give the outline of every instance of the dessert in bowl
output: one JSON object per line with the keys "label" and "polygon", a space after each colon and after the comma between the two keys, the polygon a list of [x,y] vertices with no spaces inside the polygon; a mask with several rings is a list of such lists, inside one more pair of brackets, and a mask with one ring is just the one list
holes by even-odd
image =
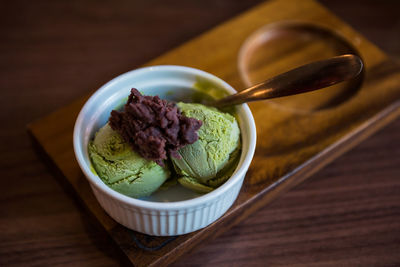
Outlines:
{"label": "dessert in bowl", "polygon": [[[76,158],[98,201],[105,211],[118,222],[130,229],[151,235],[163,236],[178,235],[192,232],[207,226],[223,215],[233,203],[237,197],[254,153],[256,140],[256,131],[254,121],[250,110],[246,104],[239,105],[233,108],[240,134],[239,146],[241,150],[231,149],[227,153],[231,154],[235,151],[237,160],[229,173],[229,177],[225,177],[221,182],[215,183],[207,182],[214,180],[209,177],[192,182],[192,177],[200,173],[219,173],[228,163],[213,171],[213,163],[202,164],[201,157],[195,158],[198,169],[187,167],[186,162],[178,157],[170,157],[172,162],[168,171],[160,171],[162,167],[153,162],[148,162],[138,165],[132,164],[134,175],[143,174],[134,169],[149,166],[144,168],[151,170],[146,177],[140,177],[149,181],[154,180],[157,185],[152,187],[153,182],[149,182],[145,189],[151,188],[150,193],[142,195],[142,189],[132,195],[129,190],[123,191],[137,180],[123,180],[127,186],[119,187],[121,183],[108,183],[99,171],[104,164],[93,159],[93,154],[90,150],[91,144],[95,143],[101,131],[108,123],[112,111],[123,107],[131,92],[132,88],[137,88],[142,95],[151,96],[157,95],[162,99],[177,102],[196,102],[203,97],[220,97],[227,94],[232,94],[236,91],[228,84],[215,76],[200,70],[181,66],[153,66],[134,70],[119,76],[107,83],[95,92],[84,105],[77,119],[74,130],[74,149]],[[178,107],[189,117],[195,116],[192,111],[203,109],[202,105],[179,103]],[[136,162],[137,155],[130,154],[128,146],[122,145],[122,154],[127,155]],[[218,112],[205,107],[201,114],[205,116],[218,116]],[[180,183],[164,186],[172,179],[170,174],[179,175]],[[178,150],[185,160],[185,149],[200,147],[195,143]],[[113,136],[113,132],[108,129],[108,136]],[[199,130],[201,137],[207,135]],[[103,142],[98,142],[98,147],[102,147]],[[221,123],[217,121],[216,127]],[[105,155],[99,155],[100,159]],[[190,177],[186,176],[189,171]]]}

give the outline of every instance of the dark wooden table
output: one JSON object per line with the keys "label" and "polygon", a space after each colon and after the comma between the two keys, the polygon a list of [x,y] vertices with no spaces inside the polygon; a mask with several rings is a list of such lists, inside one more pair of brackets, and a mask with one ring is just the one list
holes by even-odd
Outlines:
{"label": "dark wooden table", "polygon": [[[98,87],[113,77],[134,68],[257,4],[259,0],[243,1],[189,1],[181,0],[167,1],[1,1],[0,84],[1,95],[0,168],[0,266],[57,265],[107,266],[123,264],[118,251],[111,244],[103,232],[94,226],[86,213],[56,180],[34,151],[26,132],[26,124],[70,102],[76,98]],[[299,186],[224,234],[196,249],[176,262],[174,266],[186,266],[305,265],[353,265],[400,266],[400,118],[378,133],[316,174],[307,182]],[[396,60],[400,60],[400,6],[397,1],[324,1],[323,3]]]}

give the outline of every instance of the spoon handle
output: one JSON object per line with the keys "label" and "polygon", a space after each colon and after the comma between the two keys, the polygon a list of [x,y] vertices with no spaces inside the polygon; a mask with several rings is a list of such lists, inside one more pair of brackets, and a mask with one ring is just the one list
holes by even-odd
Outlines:
{"label": "spoon handle", "polygon": [[254,101],[286,96],[303,93],[327,87],[353,78],[359,74],[363,67],[363,62],[357,55],[347,54],[328,59],[314,62],[304,65],[286,72],[253,86],[233,95],[228,96],[213,103],[214,107],[221,107],[245,103]]}

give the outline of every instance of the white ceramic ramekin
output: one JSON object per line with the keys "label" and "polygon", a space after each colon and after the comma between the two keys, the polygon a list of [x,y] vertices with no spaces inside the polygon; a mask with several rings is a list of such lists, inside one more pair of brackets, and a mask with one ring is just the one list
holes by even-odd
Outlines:
{"label": "white ceramic ramekin", "polygon": [[207,226],[219,218],[226,212],[236,199],[253,156],[256,142],[256,130],[253,117],[248,106],[244,104],[236,107],[242,139],[242,153],[238,166],[230,179],[218,188],[208,194],[193,196],[189,200],[187,195],[183,196],[181,201],[177,195],[169,201],[161,199],[135,199],[116,192],[103,183],[101,179],[91,171],[91,164],[87,149],[88,143],[93,137],[96,131],[106,123],[112,110],[124,103],[130,93],[131,88],[136,88],[144,94],[151,95],[158,95],[163,98],[178,98],[188,93],[199,81],[213,84],[225,90],[230,94],[235,93],[234,89],[224,81],[210,74],[200,70],[187,67],[166,65],[141,68],[125,73],[115,78],[98,89],[87,101],[80,112],[75,125],[73,139],[76,158],[92,189],[98,201],[105,211],[116,221],[130,229],[150,235],[163,236],[181,235],[192,232]]}

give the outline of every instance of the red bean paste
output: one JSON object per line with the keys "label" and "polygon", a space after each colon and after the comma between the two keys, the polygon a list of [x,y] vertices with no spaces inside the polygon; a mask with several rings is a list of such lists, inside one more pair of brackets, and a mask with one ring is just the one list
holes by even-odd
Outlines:
{"label": "red bean paste", "polygon": [[198,136],[197,132],[202,125],[202,121],[184,116],[180,111],[175,103],[161,99],[157,96],[143,96],[137,89],[132,88],[129,98],[122,111],[113,110],[109,119],[109,123],[112,129],[118,132],[127,143],[138,153],[145,158],[154,161],[161,166],[165,166],[163,161],[169,156],[177,158],[181,158],[177,151],[188,144],[191,144],[198,140]]}

